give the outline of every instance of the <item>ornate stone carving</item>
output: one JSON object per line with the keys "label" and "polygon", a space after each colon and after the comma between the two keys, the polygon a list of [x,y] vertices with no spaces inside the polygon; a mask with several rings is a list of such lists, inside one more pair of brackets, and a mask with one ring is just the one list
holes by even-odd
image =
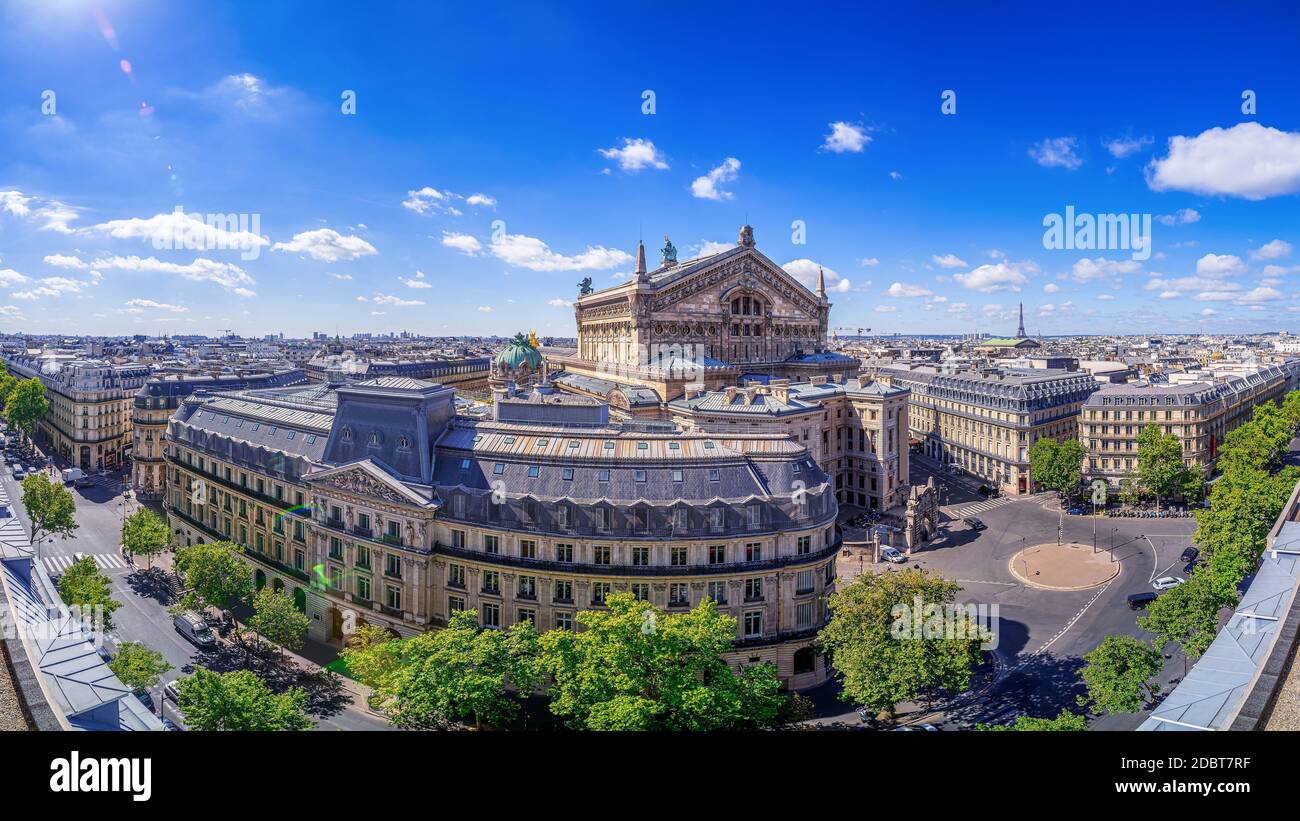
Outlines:
{"label": "ornate stone carving", "polygon": [[317,482],[328,487],[332,487],[355,494],[379,499],[400,504],[410,504],[410,500],[378,479],[360,470],[354,470],[321,478]]}

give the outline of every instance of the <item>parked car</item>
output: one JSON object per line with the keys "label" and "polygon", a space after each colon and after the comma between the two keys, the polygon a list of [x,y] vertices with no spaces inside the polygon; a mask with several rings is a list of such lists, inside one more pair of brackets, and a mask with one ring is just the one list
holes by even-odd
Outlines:
{"label": "parked car", "polygon": [[1156,600],[1158,594],[1154,592],[1144,592],[1131,595],[1127,597],[1128,606],[1132,610],[1144,609],[1147,605]]}
{"label": "parked car", "polygon": [[906,562],[906,557],[894,547],[885,547],[880,550],[880,555],[883,560],[892,563],[902,563]]}
{"label": "parked car", "polygon": [[176,615],[173,621],[175,629],[183,636],[201,648],[213,647],[216,643],[216,638],[202,616],[192,611],[187,611]]}
{"label": "parked car", "polygon": [[986,525],[980,519],[973,517],[964,519],[964,522],[973,530],[979,531],[987,528]]}
{"label": "parked car", "polygon": [[1199,555],[1199,549],[1193,546],[1190,546],[1184,550],[1181,555],[1182,560],[1190,563],[1195,561]]}
{"label": "parked car", "polygon": [[1189,574],[1193,572],[1197,564],[1197,560],[1193,560],[1186,563],[1183,568],[1184,573]]}
{"label": "parked car", "polygon": [[164,698],[168,698],[177,703],[179,702],[179,695],[178,680],[172,680],[163,685]]}
{"label": "parked car", "polygon": [[1180,577],[1165,576],[1155,580],[1152,584],[1153,589],[1157,591],[1162,591],[1171,589],[1184,583],[1184,579]]}

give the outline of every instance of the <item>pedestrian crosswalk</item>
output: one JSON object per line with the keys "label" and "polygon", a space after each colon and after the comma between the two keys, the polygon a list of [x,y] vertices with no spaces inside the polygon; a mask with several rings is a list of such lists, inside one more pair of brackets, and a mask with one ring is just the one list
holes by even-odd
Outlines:
{"label": "pedestrian crosswalk", "polygon": [[1014,497],[998,497],[993,499],[980,502],[963,505],[955,508],[950,511],[951,514],[958,517],[964,517],[992,510],[1015,501]]}
{"label": "pedestrian crosswalk", "polygon": [[[78,553],[73,556],[46,556],[41,559],[47,571],[51,575],[64,573],[74,562],[86,557],[84,553]],[[123,569],[131,566],[120,554],[94,554],[93,558],[97,566],[102,570]]]}

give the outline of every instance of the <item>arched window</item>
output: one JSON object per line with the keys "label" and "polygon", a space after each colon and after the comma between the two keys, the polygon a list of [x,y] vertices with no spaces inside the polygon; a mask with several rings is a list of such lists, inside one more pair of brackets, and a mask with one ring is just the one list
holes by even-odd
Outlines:
{"label": "arched window", "polygon": [[342,429],[342,437],[343,441],[348,442],[352,441],[353,435],[351,429],[347,427]]}
{"label": "arched window", "polygon": [[797,675],[815,672],[815,650],[811,647],[803,647],[795,652],[793,660],[793,673]]}

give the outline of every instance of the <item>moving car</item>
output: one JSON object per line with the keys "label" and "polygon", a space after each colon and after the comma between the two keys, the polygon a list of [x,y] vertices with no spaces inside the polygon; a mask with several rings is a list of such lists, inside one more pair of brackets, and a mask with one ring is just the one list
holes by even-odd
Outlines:
{"label": "moving car", "polygon": [[13,470],[13,478],[17,481],[23,480],[27,474],[25,469],[20,465],[16,465]]}
{"label": "moving car", "polygon": [[1180,577],[1165,576],[1155,580],[1152,584],[1155,591],[1162,591],[1171,589],[1184,583],[1184,579]]}
{"label": "moving car", "polygon": [[1084,508],[1076,506],[1068,509],[1067,512],[1070,515],[1083,515],[1085,512]]}
{"label": "moving car", "polygon": [[207,624],[199,614],[192,611],[186,611],[174,617],[174,627],[179,633],[199,647],[204,648],[213,647],[216,643],[216,638]]}
{"label": "moving car", "polygon": [[1137,610],[1142,609],[1158,598],[1158,594],[1154,592],[1144,592],[1130,595],[1127,598],[1128,605],[1131,610]]}
{"label": "moving car", "polygon": [[986,525],[980,519],[973,517],[964,519],[964,522],[972,529],[977,531],[986,529]]}
{"label": "moving car", "polygon": [[883,560],[892,563],[902,563],[906,562],[906,557],[894,547],[885,547],[880,550],[880,555]]}

